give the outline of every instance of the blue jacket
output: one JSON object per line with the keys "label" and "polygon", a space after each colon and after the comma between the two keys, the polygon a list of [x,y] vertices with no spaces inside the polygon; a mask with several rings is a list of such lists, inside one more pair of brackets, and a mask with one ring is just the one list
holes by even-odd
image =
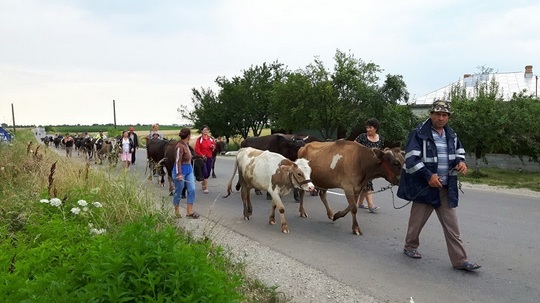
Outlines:
{"label": "blue jacket", "polygon": [[[429,204],[436,208],[440,206],[439,190],[437,188],[428,186],[428,182],[432,174],[437,173],[438,160],[437,155],[437,149],[432,134],[432,121],[428,119],[409,134],[409,136],[406,148],[405,163],[401,173],[400,181],[397,196],[403,199],[420,203]],[[448,149],[449,165],[450,170],[448,177],[448,198],[449,206],[453,208],[458,206],[458,198],[457,171],[453,169],[458,163],[465,161],[465,151],[455,132],[447,124],[445,128]]]}

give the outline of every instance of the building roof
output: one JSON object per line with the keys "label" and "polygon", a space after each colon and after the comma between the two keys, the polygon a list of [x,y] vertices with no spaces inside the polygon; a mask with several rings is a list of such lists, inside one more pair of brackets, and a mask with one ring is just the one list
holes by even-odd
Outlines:
{"label": "building roof", "polygon": [[538,76],[533,74],[532,69],[532,65],[527,65],[524,72],[510,72],[502,73],[480,74],[473,75],[471,74],[465,74],[462,79],[420,97],[413,99],[411,103],[418,106],[429,105],[438,99],[448,99],[451,87],[458,85],[466,88],[467,94],[473,94],[476,83],[488,83],[494,79],[499,85],[500,90],[502,93],[501,97],[506,101],[510,100],[514,94],[520,93],[524,91],[528,94],[538,96],[540,89],[538,80]]}

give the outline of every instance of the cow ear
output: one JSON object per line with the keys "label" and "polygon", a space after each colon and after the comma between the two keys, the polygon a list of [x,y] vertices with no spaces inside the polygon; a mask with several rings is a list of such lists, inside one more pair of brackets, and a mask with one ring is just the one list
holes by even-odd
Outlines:
{"label": "cow ear", "polygon": [[385,152],[377,148],[374,148],[372,149],[378,159],[378,164],[379,164],[383,161],[385,154]]}
{"label": "cow ear", "polygon": [[287,171],[291,171],[291,165],[286,165],[282,164],[281,166],[280,164],[280,169],[289,172]]}

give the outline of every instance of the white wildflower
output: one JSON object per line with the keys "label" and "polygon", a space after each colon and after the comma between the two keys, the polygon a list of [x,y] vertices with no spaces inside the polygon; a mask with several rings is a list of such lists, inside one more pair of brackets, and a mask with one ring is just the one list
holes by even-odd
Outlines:
{"label": "white wildflower", "polygon": [[60,207],[62,205],[62,201],[58,198],[52,198],[50,201],[50,205],[56,207]]}
{"label": "white wildflower", "polygon": [[38,202],[43,203],[47,203],[48,205],[49,201],[48,199],[42,199]]}
{"label": "white wildflower", "polygon": [[101,228],[103,229],[101,229],[91,228],[90,231],[91,234],[100,235],[106,232],[106,229]]}
{"label": "white wildflower", "polygon": [[80,200],[76,203],[80,206],[84,206],[83,207],[88,205],[88,203],[84,200]]}
{"label": "white wildflower", "polygon": [[90,209],[87,207],[83,207],[82,211],[83,210],[85,212],[86,212]]}
{"label": "white wildflower", "polygon": [[99,193],[100,189],[99,187],[95,187],[97,188],[92,188],[90,191],[90,193],[95,194]]}
{"label": "white wildflower", "polygon": [[88,225],[91,229],[93,227],[93,223],[89,222],[91,223],[88,223]]}
{"label": "white wildflower", "polygon": [[93,202],[92,205],[97,208],[100,208],[104,206],[99,202]]}
{"label": "white wildflower", "polygon": [[78,215],[80,213],[81,209],[77,207],[75,207],[71,209],[71,212],[76,215]]}

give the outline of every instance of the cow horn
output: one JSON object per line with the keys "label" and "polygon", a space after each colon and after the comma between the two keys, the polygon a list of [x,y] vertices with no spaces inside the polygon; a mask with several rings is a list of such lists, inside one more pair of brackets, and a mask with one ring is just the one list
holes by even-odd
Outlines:
{"label": "cow horn", "polygon": [[163,166],[163,164],[167,159],[168,158],[164,158],[160,160],[157,164],[157,166]]}

